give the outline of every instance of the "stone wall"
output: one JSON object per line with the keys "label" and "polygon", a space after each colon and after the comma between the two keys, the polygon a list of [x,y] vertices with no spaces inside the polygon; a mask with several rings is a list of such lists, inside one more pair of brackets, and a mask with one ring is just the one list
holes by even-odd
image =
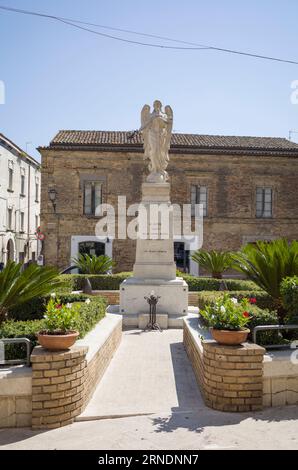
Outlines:
{"label": "stone wall", "polygon": [[13,367],[8,367],[0,368],[0,428],[13,427],[22,427],[31,426],[32,410],[32,389],[31,368],[24,366],[15,366]]}
{"label": "stone wall", "polygon": [[[268,239],[284,236],[290,239],[298,239],[298,202],[297,198],[298,170],[298,159],[285,156],[274,155],[258,156],[252,154],[234,155],[217,155],[182,153],[171,153],[168,170],[170,177],[172,203],[190,203],[191,184],[208,186],[208,215],[204,219],[204,249],[237,250],[245,242],[263,238]],[[85,176],[104,181],[103,202],[117,205],[117,197],[123,195],[127,197],[127,205],[140,201],[141,184],[146,176],[147,168],[141,152],[82,150],[42,149],[42,160],[41,228],[45,235],[44,250],[46,264],[58,265],[62,269],[70,264],[70,248],[72,236],[93,236],[98,218],[83,215],[83,193],[81,181]],[[128,271],[132,269],[135,255],[135,242],[131,240],[114,240],[112,248],[117,271]],[[273,219],[255,219],[255,192],[258,185],[274,187]],[[48,188],[55,188],[57,192],[56,214],[53,208],[48,196]],[[67,173],[67,184],[64,182]],[[127,222],[132,219],[128,217]]]}
{"label": "stone wall", "polygon": [[184,320],[184,344],[203,395],[206,405],[217,410],[234,412],[253,411],[262,409],[263,405],[263,357],[265,349],[257,345],[249,343],[245,343],[239,346],[222,346],[212,340],[205,340],[201,342],[197,331],[191,328],[188,321]]}
{"label": "stone wall", "polygon": [[289,405],[298,405],[298,363],[297,359],[298,355],[298,351],[288,350],[281,350],[279,351],[272,351],[266,354],[264,358],[264,389],[263,402],[264,406],[269,407]]}
{"label": "stone wall", "polygon": [[89,335],[83,340],[79,341],[68,351],[49,352],[40,347],[35,347],[31,355],[32,367],[32,428],[41,429],[57,428],[72,423],[77,416],[81,414],[88,402],[96,386],[101,379],[121,340],[122,330],[121,318],[114,316],[107,315]]}

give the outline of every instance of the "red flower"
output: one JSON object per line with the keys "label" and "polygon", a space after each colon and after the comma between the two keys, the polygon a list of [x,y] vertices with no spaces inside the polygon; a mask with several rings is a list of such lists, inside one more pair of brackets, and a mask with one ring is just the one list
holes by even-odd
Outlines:
{"label": "red flower", "polygon": [[252,304],[256,304],[257,300],[255,297],[251,297],[249,300],[250,303]]}
{"label": "red flower", "polygon": [[57,304],[56,303],[55,308],[60,309],[62,308],[62,305],[61,304]]}
{"label": "red flower", "polygon": [[251,317],[250,316],[249,312],[245,311],[244,313],[243,311],[243,317],[247,318]]}

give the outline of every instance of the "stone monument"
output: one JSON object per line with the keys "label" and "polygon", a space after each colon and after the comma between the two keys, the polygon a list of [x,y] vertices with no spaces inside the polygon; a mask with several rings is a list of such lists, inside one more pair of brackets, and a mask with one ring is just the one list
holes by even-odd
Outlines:
{"label": "stone monument", "polygon": [[182,326],[182,317],[188,314],[188,286],[182,278],[176,277],[176,266],[174,260],[173,221],[174,220],[172,208],[170,201],[170,186],[166,170],[169,162],[169,151],[173,120],[173,113],[170,106],[166,106],[163,112],[161,101],[154,101],[152,113],[148,105],[144,106],[141,113],[141,128],[144,144],[144,158],[149,160],[149,174],[146,180],[142,185],[142,198],[139,208],[139,232],[137,240],[135,264],[133,270],[133,277],[127,279],[120,285],[120,311],[123,315],[123,323],[127,325],[143,327],[147,324],[148,306],[144,297],[153,292],[160,297],[157,306],[157,321],[162,328],[168,327]]}

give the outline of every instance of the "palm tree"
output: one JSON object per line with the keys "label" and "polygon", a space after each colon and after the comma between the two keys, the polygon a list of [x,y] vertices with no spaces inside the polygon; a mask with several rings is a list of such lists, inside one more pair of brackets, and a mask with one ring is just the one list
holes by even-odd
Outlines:
{"label": "palm tree", "polygon": [[61,285],[58,272],[55,268],[49,267],[41,267],[33,264],[24,270],[22,264],[18,264],[12,261],[8,261],[8,263],[0,274],[0,323],[5,320],[8,311],[12,308],[20,305],[37,297],[48,295]]}
{"label": "palm tree", "polygon": [[192,255],[192,259],[200,265],[200,267],[204,268],[206,271],[211,273],[213,278],[221,279],[223,272],[232,266],[232,262],[231,253],[227,252],[217,251],[214,250],[210,251],[198,250]]}
{"label": "palm tree", "polygon": [[233,259],[235,263],[234,267],[246,275],[250,279],[256,283],[260,288],[264,290],[273,298],[274,306],[278,312],[280,321],[283,321],[285,312],[282,306],[280,287],[281,282],[285,277],[298,275],[298,242],[294,241],[289,244],[286,239],[279,239],[271,242],[258,241],[255,245],[249,244],[242,248],[241,252],[233,255]]}
{"label": "palm tree", "polygon": [[104,274],[111,270],[114,265],[114,263],[110,257],[106,255],[100,255],[100,256],[84,254],[80,254],[77,258],[73,258],[74,265],[84,274]]}

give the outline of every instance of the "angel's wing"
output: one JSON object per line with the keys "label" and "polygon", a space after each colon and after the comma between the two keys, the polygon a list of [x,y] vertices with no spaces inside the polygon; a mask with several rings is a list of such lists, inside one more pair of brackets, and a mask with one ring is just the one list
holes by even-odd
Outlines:
{"label": "angel's wing", "polygon": [[167,133],[167,147],[170,148],[170,144],[171,136],[173,125],[173,113],[172,108],[168,105],[166,106],[165,107],[165,112],[168,118]]}
{"label": "angel's wing", "polygon": [[150,114],[150,106],[145,104],[142,109],[141,114],[141,127],[144,128],[148,121]]}

